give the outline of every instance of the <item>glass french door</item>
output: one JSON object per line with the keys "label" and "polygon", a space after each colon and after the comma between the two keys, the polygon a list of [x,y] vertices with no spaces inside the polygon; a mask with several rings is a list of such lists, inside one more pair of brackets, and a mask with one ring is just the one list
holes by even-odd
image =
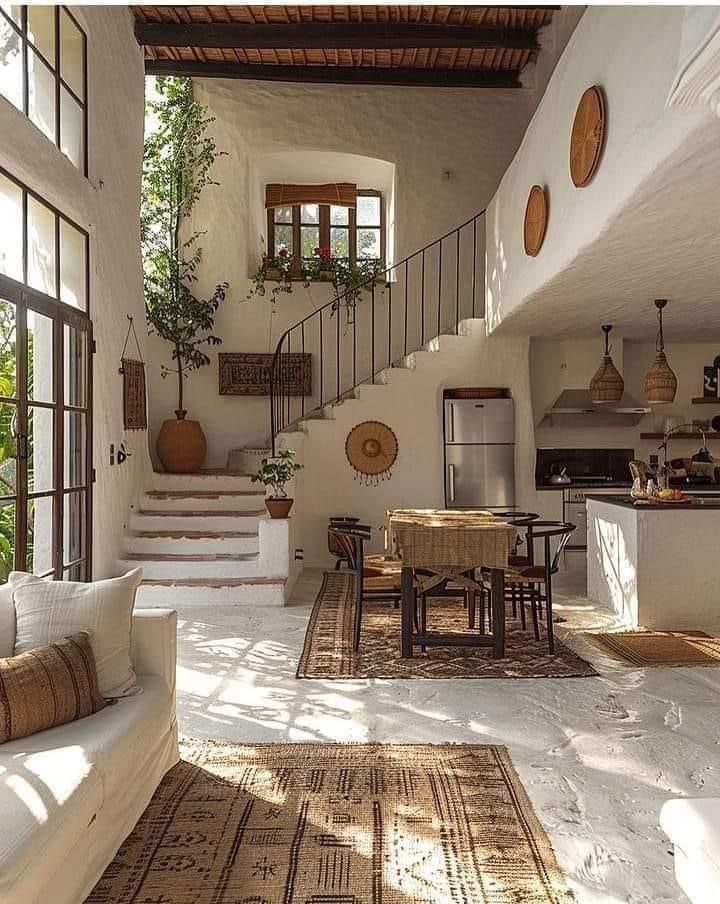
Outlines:
{"label": "glass french door", "polygon": [[91,467],[91,322],[85,314],[25,288],[13,288],[0,277],[0,582],[14,569],[66,580],[86,580],[90,578]]}

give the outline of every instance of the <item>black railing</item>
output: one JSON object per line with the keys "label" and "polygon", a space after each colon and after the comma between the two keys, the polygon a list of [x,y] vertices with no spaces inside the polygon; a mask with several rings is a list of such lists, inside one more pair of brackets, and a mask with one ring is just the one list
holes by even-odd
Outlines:
{"label": "black railing", "polygon": [[[375,382],[378,374],[424,346],[430,340],[444,333],[457,333],[461,320],[483,315],[485,297],[477,298],[478,287],[483,292],[484,279],[478,280],[478,268],[484,277],[484,253],[478,261],[478,248],[484,249],[484,236],[478,241],[479,226],[484,226],[482,210],[464,223],[356,287],[339,294],[285,331],[277,344],[272,363],[270,386],[271,449],[274,456],[277,435],[295,422],[353,394],[356,386]],[[303,394],[301,366],[282,356],[296,353],[312,355],[312,384],[310,396]]]}

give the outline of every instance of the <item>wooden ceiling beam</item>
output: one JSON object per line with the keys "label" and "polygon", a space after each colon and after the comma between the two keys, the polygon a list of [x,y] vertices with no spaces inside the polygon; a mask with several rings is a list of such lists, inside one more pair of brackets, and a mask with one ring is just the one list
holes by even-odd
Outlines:
{"label": "wooden ceiling beam", "polygon": [[158,59],[145,59],[145,70],[147,75],[167,75],[203,78],[228,78],[272,81],[332,84],[396,85],[422,87],[483,88],[520,88],[519,72],[478,69],[458,70],[439,69],[381,68],[366,66],[349,67],[335,66],[300,66],[253,64],[239,64],[224,62],[205,62]]}
{"label": "wooden ceiling beam", "polygon": [[412,23],[290,23],[286,24],[192,23],[187,24],[143,22],[136,20],[135,33],[138,43],[146,47],[233,48],[252,49],[383,49],[440,48],[461,48],[539,50],[536,30],[487,26],[448,26]]}

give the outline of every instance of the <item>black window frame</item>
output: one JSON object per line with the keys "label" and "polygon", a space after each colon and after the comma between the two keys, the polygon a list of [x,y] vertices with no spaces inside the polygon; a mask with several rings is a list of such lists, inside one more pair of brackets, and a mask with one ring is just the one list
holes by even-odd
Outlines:
{"label": "black window frame", "polygon": [[[28,36],[28,5],[20,5],[20,25],[0,7],[0,20],[10,27],[20,39],[22,58],[22,108],[18,108],[48,141],[52,141],[31,119],[29,113],[29,48],[52,74],[55,86],[54,98],[55,102],[55,146],[72,165],[76,166],[73,160],[62,151],[61,146],[62,125],[61,112],[61,89],[65,90],[80,108],[82,112],[82,129],[83,151],[80,167],[76,167],[86,178],[88,174],[88,68],[87,35],[75,16],[67,6],[61,5],[50,7],[54,13],[54,33],[55,59],[51,62]],[[61,13],[66,14],[82,36],[82,70],[84,97],[80,98],[61,74]],[[15,104],[0,93],[0,99]]]}
{"label": "black window frame", "polygon": [[[269,259],[274,260],[278,255],[278,249],[275,238],[275,226],[292,226],[292,263],[290,271],[292,276],[299,277],[302,271],[302,261],[309,258],[301,258],[301,231],[303,226],[308,227],[317,225],[319,229],[319,247],[331,247],[330,234],[333,227],[330,221],[330,206],[345,206],[339,205],[319,204],[319,224],[301,223],[301,212],[302,204],[291,205],[285,204],[275,208],[267,208],[267,245]],[[338,228],[347,228],[349,232],[349,260],[353,264],[377,260],[384,263],[386,256],[385,204],[382,192],[372,189],[359,189],[356,193],[358,197],[367,196],[379,198],[380,221],[378,226],[357,226],[356,207],[349,207],[348,226]],[[357,258],[357,236],[359,229],[380,229],[380,258]],[[275,211],[282,208],[290,208],[292,212],[292,223],[284,222],[276,222]]]}
{"label": "black window frame", "polygon": [[[53,498],[52,537],[52,568],[38,576],[70,580],[92,580],[93,456],[93,326],[90,314],[90,237],[85,229],[0,165],[0,174],[22,191],[23,233],[27,236],[28,198],[35,199],[55,216],[55,295],[49,295],[27,284],[29,251],[27,240],[23,238],[22,282],[0,273],[0,299],[16,306],[16,384],[14,397],[0,397],[0,403],[14,406],[18,415],[19,431],[16,438],[16,489],[13,495],[0,493],[0,505],[14,505],[16,514],[14,554],[16,569],[25,570],[28,554],[28,502],[45,498]],[[27,378],[27,314],[30,310],[53,321],[52,401],[40,401],[30,396]],[[29,486],[28,455],[28,430],[30,409],[45,409],[53,412],[52,446],[54,462],[53,487],[38,490]],[[60,300],[61,288],[61,221],[67,222],[85,238],[85,308],[81,309]],[[84,369],[77,368],[78,350],[77,339],[84,335]],[[84,417],[84,437],[73,428],[73,413]],[[81,501],[66,519],[66,500],[74,497]],[[66,478],[66,465],[71,475],[80,475],[81,481]],[[65,398],[65,382],[72,388],[70,398]],[[65,373],[65,360],[70,362],[70,371]],[[72,400],[78,393],[82,404]],[[71,426],[67,437],[66,417]]]}

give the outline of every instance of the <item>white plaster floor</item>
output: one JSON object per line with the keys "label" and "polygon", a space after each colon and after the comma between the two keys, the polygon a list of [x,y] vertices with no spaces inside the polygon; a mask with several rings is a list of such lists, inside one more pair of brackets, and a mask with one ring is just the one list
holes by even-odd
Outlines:
{"label": "white plaster floor", "polygon": [[[362,680],[352,681],[296,680],[294,676],[311,606],[319,586],[320,572],[306,571],[296,586],[292,605],[284,609],[184,608],[179,612],[178,707],[180,730],[184,736],[220,738],[244,743],[301,741],[460,742],[506,744],[580,904],[654,904],[687,901],[674,882],[671,846],[656,824],[661,804],[672,796],[720,796],[720,668],[629,670],[575,637],[570,644],[595,665],[601,677],[578,679],[488,680]],[[584,597],[584,571],[574,567],[558,580],[554,611],[568,620],[558,631],[576,627],[598,628],[613,624],[610,613],[596,608]]]}

